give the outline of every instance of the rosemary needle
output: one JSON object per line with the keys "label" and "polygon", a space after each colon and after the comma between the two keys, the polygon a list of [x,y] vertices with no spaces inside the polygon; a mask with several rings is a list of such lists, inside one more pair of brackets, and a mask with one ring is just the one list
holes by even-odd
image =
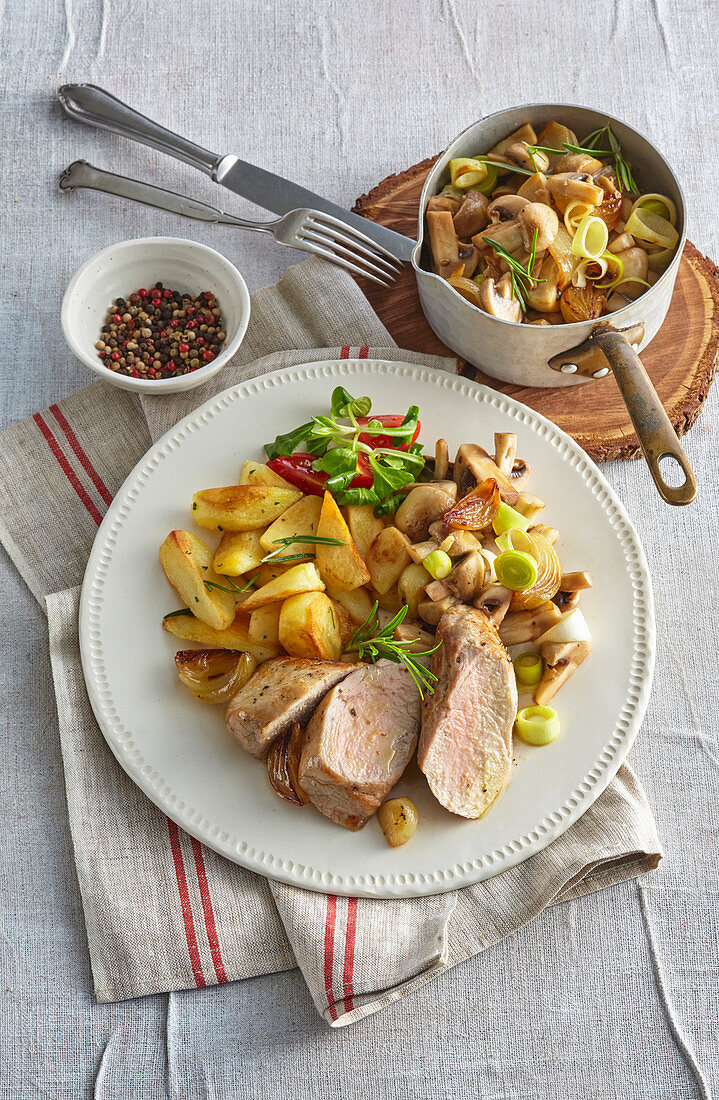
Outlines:
{"label": "rosemary needle", "polygon": [[408,647],[413,644],[411,640],[400,640],[393,637],[394,631],[404,620],[408,611],[407,605],[403,606],[385,627],[379,628],[377,613],[379,605],[376,601],[369,616],[357,630],[346,648],[344,652],[356,652],[361,660],[367,656],[372,663],[382,658],[404,665],[418,689],[422,700],[426,692],[434,694],[433,682],[437,681],[437,676],[423,666],[416,658],[429,656],[439,648],[441,642],[429,650],[417,653],[408,652]]}

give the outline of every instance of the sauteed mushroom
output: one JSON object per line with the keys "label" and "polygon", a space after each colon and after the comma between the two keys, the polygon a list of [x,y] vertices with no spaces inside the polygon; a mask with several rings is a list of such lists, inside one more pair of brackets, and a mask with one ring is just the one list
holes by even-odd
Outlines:
{"label": "sauteed mushroom", "polygon": [[521,321],[522,315],[521,305],[517,299],[511,296],[511,284],[506,283],[504,278],[497,283],[491,278],[485,278],[479,288],[480,307],[486,312],[495,317],[508,321],[517,322]]}
{"label": "sauteed mushroom", "polygon": [[509,609],[512,594],[510,590],[499,584],[490,584],[474,599],[474,607],[485,612],[492,622],[498,627],[503,620]]}
{"label": "sauteed mushroom", "polygon": [[545,705],[551,700],[559,689],[574,673],[591,651],[591,643],[587,641],[576,641],[561,643],[545,643],[539,646],[539,651],[545,663],[542,678],[535,691],[534,696],[535,703]]}
{"label": "sauteed mushroom", "polygon": [[518,216],[524,247],[529,251],[532,247],[535,231],[536,235],[536,252],[544,251],[554,240],[557,234],[559,226],[558,216],[552,208],[540,202],[532,202],[523,207]]}
{"label": "sauteed mushroom", "polygon": [[450,592],[464,602],[470,602],[478,596],[484,584],[487,571],[487,562],[479,550],[472,550],[459,560],[445,579],[445,583]]}
{"label": "sauteed mushroom", "polygon": [[449,453],[447,441],[442,437],[436,441],[435,448],[434,471],[434,480],[441,481],[446,478],[449,468]]}
{"label": "sauteed mushroom", "polygon": [[604,190],[592,182],[591,177],[576,173],[561,173],[547,177],[547,187],[550,194],[562,212],[570,201],[579,200],[595,206],[601,205],[604,195]]}
{"label": "sauteed mushroom", "polygon": [[472,237],[487,225],[489,220],[488,213],[489,200],[487,196],[475,190],[468,191],[454,217],[454,224],[455,230],[460,237]]}
{"label": "sauteed mushroom", "polygon": [[505,151],[504,156],[515,164],[527,170],[533,170],[545,171],[549,166],[549,157],[544,153],[537,150],[531,155],[527,142],[521,141],[512,143]]}
{"label": "sauteed mushroom", "polygon": [[480,483],[488,478],[496,480],[503,500],[513,506],[518,498],[518,490],[511,478],[502,472],[484,448],[476,444],[463,444],[458,448],[454,465],[454,479],[458,486],[460,498],[464,496]]}
{"label": "sauteed mushroom", "polygon": [[454,606],[460,602],[453,596],[449,595],[442,599],[437,601],[428,599],[419,603],[418,608],[418,612],[421,618],[427,623],[433,626],[437,626],[442,616],[450,607]]}
{"label": "sauteed mushroom", "polygon": [[454,503],[454,496],[432,483],[418,485],[412,489],[397,510],[395,517],[395,526],[406,535],[414,544],[427,538],[430,524],[441,517]]}
{"label": "sauteed mushroom", "polygon": [[537,638],[557,622],[561,617],[561,613],[554,603],[548,601],[535,610],[515,611],[507,613],[500,627],[500,637],[503,643],[507,647],[531,641]]}
{"label": "sauteed mushroom", "polygon": [[506,194],[493,199],[488,208],[488,214],[492,224],[508,221],[515,219],[525,206],[532,200],[522,197],[518,194]]}
{"label": "sauteed mushroom", "polygon": [[506,474],[511,474],[516,456],[517,441],[517,437],[515,433],[495,433],[494,437],[495,449],[495,462],[499,469]]}

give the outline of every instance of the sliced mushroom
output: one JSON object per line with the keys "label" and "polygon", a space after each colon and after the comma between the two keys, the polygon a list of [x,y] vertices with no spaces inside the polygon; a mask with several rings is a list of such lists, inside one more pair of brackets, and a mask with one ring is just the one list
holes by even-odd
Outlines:
{"label": "sliced mushroom", "polygon": [[560,589],[552,598],[553,602],[558,606],[563,615],[577,607],[580,601],[581,592],[577,591],[573,592],[563,591]]}
{"label": "sliced mushroom", "polygon": [[487,586],[474,600],[474,607],[484,612],[496,626],[500,625],[508,612],[511,600],[511,591],[503,586],[495,583]]}
{"label": "sliced mushroom", "polygon": [[410,652],[422,652],[433,647],[435,643],[434,635],[425,630],[417,623],[409,623],[404,621],[395,628],[394,635],[394,639],[402,641],[408,641],[412,643],[405,649]]}
{"label": "sliced mushroom", "polygon": [[548,704],[560,688],[574,673],[591,651],[591,643],[586,640],[562,643],[545,643],[539,646],[539,651],[544,661],[544,669],[541,681],[535,689],[534,702],[542,706]]}
{"label": "sliced mushroom", "polygon": [[406,496],[415,488],[422,488],[428,485],[441,489],[455,499],[457,495],[457,487],[455,481],[448,479],[443,479],[439,480],[432,478],[430,480],[414,482],[410,483],[398,491],[402,493]]}
{"label": "sliced mushroom", "polygon": [[560,212],[563,213],[570,202],[577,200],[596,206],[600,205],[604,196],[604,191],[591,181],[591,177],[586,178],[578,173],[566,173],[549,176],[547,180],[547,187]]}
{"label": "sliced mushroom", "polygon": [[521,197],[532,203],[539,202],[543,203],[547,205],[551,205],[551,198],[547,186],[547,178],[545,174],[541,172],[537,172],[532,176],[527,178],[520,187],[517,193]]}
{"label": "sliced mushroom", "polygon": [[514,132],[503,139],[490,149],[487,155],[493,159],[503,158],[510,146],[518,142],[522,141],[532,145],[536,144],[537,140],[536,132],[530,123],[525,123]]}
{"label": "sliced mushroom", "polygon": [[427,539],[430,524],[441,517],[454,504],[454,497],[448,492],[433,483],[418,485],[412,489],[397,510],[394,521],[395,526],[414,543]]}
{"label": "sliced mushroom", "polygon": [[512,144],[505,150],[504,157],[513,163],[527,170],[531,170],[545,172],[549,167],[549,158],[545,153],[538,151],[530,152],[529,146],[526,141],[519,141]]}
{"label": "sliced mushroom", "polygon": [[561,613],[556,605],[548,600],[537,609],[518,611],[511,611],[504,617],[500,629],[500,638],[505,646],[511,646],[531,641],[537,638],[557,622],[561,617]]}
{"label": "sliced mushroom", "polygon": [[502,472],[485,449],[476,444],[463,444],[458,448],[454,465],[454,480],[458,486],[459,496],[463,497],[479,484],[488,478],[496,480],[503,500],[513,506],[518,499],[518,489],[514,481]]}
{"label": "sliced mushroom", "polygon": [[506,194],[498,197],[492,200],[488,207],[488,216],[492,223],[504,222],[513,220],[531,200],[518,194]]}
{"label": "sliced mushroom", "polygon": [[466,279],[471,279],[477,269],[480,259],[480,253],[478,248],[472,243],[466,244],[460,243],[458,251],[459,258],[462,269],[462,276]]}
{"label": "sliced mushroom", "polygon": [[546,249],[553,243],[558,231],[559,223],[557,213],[550,207],[540,202],[533,202],[526,205],[517,216],[521,229],[523,242],[525,249],[530,250],[536,233],[536,251],[538,252]]}
{"label": "sliced mushroom", "polygon": [[616,253],[617,259],[621,261],[623,265],[621,291],[624,296],[631,299],[638,297],[646,288],[642,282],[625,282],[626,279],[636,279],[646,280],[648,268],[648,254],[640,247],[631,247]]}
{"label": "sliced mushroom", "polygon": [[565,573],[561,575],[560,590],[568,592],[583,591],[592,588],[593,584],[592,574],[587,571],[579,571],[577,572]]}
{"label": "sliced mushroom", "polygon": [[450,194],[438,194],[430,197],[427,206],[427,212],[448,211],[454,216],[461,206],[462,200],[459,196],[455,196]]}
{"label": "sliced mushroom", "polygon": [[486,252],[492,247],[487,243],[490,239],[512,254],[522,249],[523,245],[522,231],[519,222],[516,217],[510,220],[502,222],[496,222],[472,237],[472,242],[481,252]]}
{"label": "sliced mushroom", "polygon": [[488,212],[489,200],[487,196],[471,188],[466,194],[459,208],[454,216],[454,224],[455,230],[459,237],[464,238],[471,237],[485,227],[489,220]]}
{"label": "sliced mushroom", "polygon": [[442,277],[447,279],[454,274],[460,264],[459,255],[459,242],[454,227],[452,215],[449,211],[427,211],[427,223],[432,255],[435,262],[437,273]]}
{"label": "sliced mushroom", "polygon": [[497,466],[504,474],[509,475],[511,474],[516,456],[517,441],[517,437],[515,433],[495,433],[494,437],[495,449],[495,454],[494,459]]}
{"label": "sliced mushroom", "polygon": [[615,254],[620,253],[625,250],[635,246],[635,238],[629,233],[625,231],[618,234],[608,245],[607,250]]}
{"label": "sliced mushroom", "polygon": [[552,544],[556,543],[559,537],[559,533],[557,529],[543,524],[534,524],[527,529],[529,533],[541,535],[547,539]]}
{"label": "sliced mushroom", "polygon": [[444,599],[451,594],[450,590],[445,581],[439,580],[433,580],[425,586],[425,594],[430,601],[436,602]]}
{"label": "sliced mushroom", "polygon": [[527,290],[526,299],[529,307],[543,314],[559,313],[560,308],[559,299],[559,288],[562,277],[559,267],[551,255],[546,255],[539,273],[540,280]]}
{"label": "sliced mushroom", "polygon": [[560,158],[554,166],[554,172],[559,174],[568,173],[586,173],[593,175],[604,168],[603,163],[587,153],[575,154],[569,153]]}
{"label": "sliced mushroom", "polygon": [[485,278],[480,285],[479,289],[480,295],[480,308],[489,314],[500,319],[510,322],[520,323],[522,319],[522,311],[519,301],[515,298],[505,295],[500,292],[501,281],[497,284],[493,278]]}
{"label": "sliced mushroom", "polygon": [[434,479],[438,481],[444,480],[447,476],[449,468],[449,451],[447,442],[443,437],[436,441],[435,447],[434,470]]}
{"label": "sliced mushroom", "polygon": [[525,491],[522,491],[515,506],[517,510],[529,520],[532,521],[538,516],[545,507],[545,503],[535,495]]}
{"label": "sliced mushroom", "polygon": [[476,599],[484,585],[487,572],[487,564],[485,559],[478,549],[471,551],[460,558],[445,580],[446,586],[451,593],[466,603]]}
{"label": "sliced mushroom", "polygon": [[439,547],[439,542],[433,539],[410,545],[407,549],[410,556],[415,564],[421,564],[424,558]]}
{"label": "sliced mushroom", "polygon": [[424,621],[433,626],[437,626],[444,613],[451,607],[457,605],[460,601],[448,594],[444,599],[435,602],[430,599],[421,602],[418,606],[418,612],[420,616]]}
{"label": "sliced mushroom", "polygon": [[451,544],[447,547],[446,551],[452,560],[458,559],[472,551],[480,549],[481,544],[474,533],[467,530],[458,529],[451,532],[448,538],[451,538]]}

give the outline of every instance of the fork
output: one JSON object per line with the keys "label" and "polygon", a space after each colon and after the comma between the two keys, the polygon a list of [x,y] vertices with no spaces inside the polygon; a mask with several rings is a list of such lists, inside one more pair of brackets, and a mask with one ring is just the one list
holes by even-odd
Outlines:
{"label": "fork", "polygon": [[310,209],[295,209],[273,221],[259,222],[230,215],[198,200],[146,183],[99,169],[83,160],[76,160],[63,171],[59,180],[59,189],[65,193],[84,188],[111,194],[185,217],[214,224],[231,226],[270,234],[276,243],[322,256],[333,263],[384,287],[390,286],[401,270],[400,264],[391,254],[360,232],[325,213]]}

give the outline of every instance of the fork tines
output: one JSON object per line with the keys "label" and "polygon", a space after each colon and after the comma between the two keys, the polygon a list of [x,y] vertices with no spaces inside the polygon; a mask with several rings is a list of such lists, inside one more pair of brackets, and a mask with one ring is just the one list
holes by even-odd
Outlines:
{"label": "fork tines", "polygon": [[322,256],[341,266],[382,286],[389,287],[401,271],[401,264],[386,250],[361,232],[328,214],[313,211],[304,221],[297,235],[307,250]]}

